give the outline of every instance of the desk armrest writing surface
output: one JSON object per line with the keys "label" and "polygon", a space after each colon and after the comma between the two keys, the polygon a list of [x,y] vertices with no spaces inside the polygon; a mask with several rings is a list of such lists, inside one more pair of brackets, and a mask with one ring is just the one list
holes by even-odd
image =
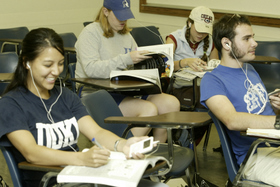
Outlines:
{"label": "desk armrest writing surface", "polygon": [[64,168],[60,166],[50,166],[40,165],[32,164],[28,162],[24,161],[25,162],[20,162],[18,165],[18,167],[19,169],[28,170],[40,171],[47,172],[51,171],[54,172],[59,172]]}
{"label": "desk armrest writing surface", "polygon": [[64,47],[65,52],[68,53],[76,53],[75,47]]}
{"label": "desk armrest writing surface", "polygon": [[[105,119],[105,123],[123,123],[130,124],[123,134],[122,138],[123,137],[126,137],[127,134],[130,129],[134,127],[143,127],[162,128],[166,128],[167,130],[168,147],[169,157],[169,161],[172,166],[173,162],[173,153],[174,155],[173,147],[173,143],[172,134],[171,130],[174,129],[185,128],[183,129],[190,128],[201,126],[208,124],[212,121],[211,117],[209,116],[207,112],[171,112],[164,114],[155,116],[145,117],[109,117]],[[196,164],[196,169],[198,172],[198,167]],[[194,151],[196,149],[194,144]]]}
{"label": "desk armrest writing surface", "polygon": [[280,59],[276,58],[277,57],[265,56],[256,56],[254,60],[250,61],[252,63],[260,63],[267,64],[276,63],[280,63]]}
{"label": "desk armrest writing surface", "polygon": [[[64,167],[58,166],[52,166],[38,165],[29,163],[25,161],[24,162],[20,162],[18,165],[18,168],[24,170],[42,171],[45,172],[55,172],[59,173],[63,168]],[[149,166],[145,171],[143,175],[150,175],[158,171],[158,170],[167,166],[167,162],[163,160],[161,161],[156,163],[154,167]]]}
{"label": "desk armrest writing surface", "polygon": [[[261,137],[263,138],[259,138],[252,143],[248,151],[244,160],[240,166],[240,167],[235,177],[233,182],[233,186],[243,186],[242,183],[242,179],[244,172],[245,167],[249,160],[250,159],[251,159],[257,148],[260,143],[264,143],[275,144],[280,145],[280,140],[275,140],[268,138],[270,139],[265,138]],[[244,134],[245,133],[241,132],[242,135],[244,135]],[[251,137],[253,137],[254,136],[249,136]],[[247,136],[248,136],[250,135],[245,135]],[[257,184],[259,184],[258,182]]]}
{"label": "desk armrest writing surface", "polygon": [[130,95],[142,95],[147,94],[160,93],[160,92],[159,88],[155,85],[151,83],[139,81],[127,80],[122,80],[116,81],[108,79],[104,79],[86,78],[72,78],[71,80],[75,82],[81,83],[85,85],[91,86],[95,88],[102,89],[104,89],[108,91],[127,91],[134,92]]}
{"label": "desk armrest writing surface", "polygon": [[155,116],[143,117],[109,117],[104,120],[107,123],[124,123],[131,124],[129,123],[140,125],[152,127],[165,128],[175,128],[173,129],[182,128],[189,128],[201,126],[208,124],[211,122],[211,118],[208,114],[207,112],[188,112],[182,111],[180,112],[172,112],[160,115]]}
{"label": "desk armrest writing surface", "polygon": [[4,83],[5,82],[10,82],[12,79],[14,75],[14,73],[0,73],[0,82]]}

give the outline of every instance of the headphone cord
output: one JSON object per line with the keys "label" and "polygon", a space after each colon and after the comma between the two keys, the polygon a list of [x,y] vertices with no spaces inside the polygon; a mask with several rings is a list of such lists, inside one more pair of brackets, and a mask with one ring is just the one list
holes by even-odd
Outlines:
{"label": "headphone cord", "polygon": [[[245,79],[244,84],[245,89],[249,92],[254,93],[258,95],[260,100],[264,103],[262,107],[259,105],[258,105],[261,109],[256,113],[254,113],[258,115],[263,112],[266,106],[268,99],[267,93],[263,88],[260,92],[258,89],[256,90],[253,84],[250,80],[247,75],[247,63],[246,66],[246,73],[244,70],[239,61],[233,52],[232,49],[230,50],[236,61],[237,61],[239,65],[246,77],[246,81]],[[266,97],[264,98],[262,93],[264,93]],[[247,87],[247,83],[249,84]],[[250,111],[247,112],[251,113]]]}
{"label": "headphone cord", "polygon": [[134,20],[139,24],[144,27],[152,33],[157,36],[158,36],[162,43],[163,45],[165,43],[160,35],[159,35],[147,27],[145,26],[137,20],[136,19],[132,19]]}
{"label": "headphone cord", "polygon": [[47,117],[52,124],[54,124],[55,123],[51,115],[51,111],[53,106],[58,100],[59,98],[62,94],[62,85],[61,80],[59,77],[60,85],[60,93],[59,95],[53,104],[51,105],[49,111],[47,108],[43,100],[37,87],[34,80],[33,75],[31,68],[29,68],[30,70],[30,72],[33,84],[34,85],[36,89],[40,99],[47,113]]}

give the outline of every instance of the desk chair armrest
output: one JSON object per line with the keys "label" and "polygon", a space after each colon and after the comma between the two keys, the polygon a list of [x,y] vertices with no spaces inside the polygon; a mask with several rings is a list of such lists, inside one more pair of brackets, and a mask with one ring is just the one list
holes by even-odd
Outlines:
{"label": "desk chair armrest", "polygon": [[257,148],[260,143],[264,143],[275,144],[280,145],[280,141],[279,140],[267,139],[260,138],[256,140],[255,140],[251,145],[244,160],[240,166],[240,167],[233,182],[233,186],[237,186],[240,182],[241,184],[241,179],[244,173],[244,169],[249,160],[251,159]]}
{"label": "desk chair armrest", "polygon": [[46,173],[43,177],[40,182],[39,187],[47,187],[49,182],[52,178],[56,178],[58,174],[58,172],[49,172],[47,173]]}

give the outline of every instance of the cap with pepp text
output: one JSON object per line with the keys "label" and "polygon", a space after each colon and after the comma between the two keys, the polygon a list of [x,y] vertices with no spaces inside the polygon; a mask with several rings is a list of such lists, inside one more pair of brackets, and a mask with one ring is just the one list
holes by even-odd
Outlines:
{"label": "cap with pepp text", "polygon": [[134,16],[130,8],[130,0],[104,0],[103,6],[108,9],[112,10],[114,14],[118,20],[123,21],[133,18],[134,18]]}

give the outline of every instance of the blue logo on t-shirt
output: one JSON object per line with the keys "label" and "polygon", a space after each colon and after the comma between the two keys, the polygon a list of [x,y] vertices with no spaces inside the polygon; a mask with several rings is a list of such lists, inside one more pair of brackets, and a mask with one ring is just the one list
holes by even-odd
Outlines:
{"label": "blue logo on t-shirt", "polygon": [[128,53],[131,52],[131,48],[124,48],[125,52],[126,55]]}

